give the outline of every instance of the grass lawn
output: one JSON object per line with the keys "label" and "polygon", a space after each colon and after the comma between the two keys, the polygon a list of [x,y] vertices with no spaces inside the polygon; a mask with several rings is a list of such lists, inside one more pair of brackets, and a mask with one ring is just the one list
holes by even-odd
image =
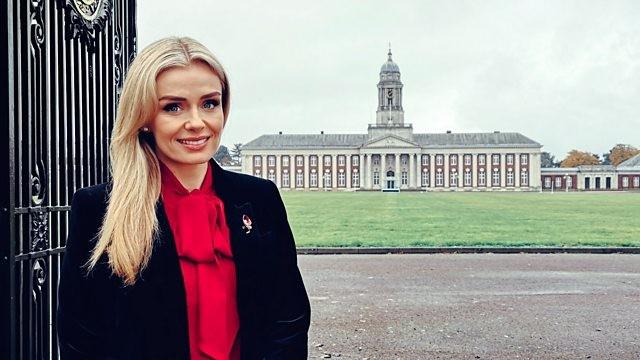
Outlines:
{"label": "grass lawn", "polygon": [[640,246],[640,193],[453,193],[307,192],[289,191],[282,194],[288,211],[290,223],[299,246],[495,246]]}

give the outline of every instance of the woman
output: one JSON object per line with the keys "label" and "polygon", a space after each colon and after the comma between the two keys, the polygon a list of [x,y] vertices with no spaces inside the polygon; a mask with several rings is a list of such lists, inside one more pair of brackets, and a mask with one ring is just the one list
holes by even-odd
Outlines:
{"label": "woman", "polygon": [[216,151],[229,113],[230,95],[227,75],[217,60],[203,45],[189,38],[168,38],[153,43],[143,50],[132,63],[124,85],[111,140],[111,182],[77,191],[73,199],[66,250],[61,272],[57,318],[57,329],[62,359],[301,359],[307,357],[307,336],[310,320],[309,302],[296,262],[295,244],[277,188],[269,181],[223,170],[211,159]]}

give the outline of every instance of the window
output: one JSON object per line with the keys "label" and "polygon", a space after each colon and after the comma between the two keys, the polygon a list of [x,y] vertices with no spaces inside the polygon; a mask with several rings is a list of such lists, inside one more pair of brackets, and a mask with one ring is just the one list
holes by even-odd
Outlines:
{"label": "window", "polygon": [[352,175],[352,187],[359,187],[359,173],[357,172],[353,172]]}
{"label": "window", "polygon": [[340,172],[339,174],[338,172],[338,186],[341,187],[345,187],[345,179],[346,177],[344,172]]}
{"label": "window", "polygon": [[640,187],[640,177],[636,176],[635,178],[634,176],[633,182],[633,186],[636,188]]}
{"label": "window", "polygon": [[478,164],[482,166],[486,165],[486,156],[484,155],[478,155]]}
{"label": "window", "polygon": [[421,161],[422,165],[428,166],[429,164],[429,155],[422,155],[421,159],[422,159]]}
{"label": "window", "polygon": [[436,165],[443,165],[443,155],[436,155]]}
{"label": "window", "polygon": [[297,157],[296,155],[296,166],[303,166],[304,164],[304,160],[303,156],[298,155]]}
{"label": "window", "polygon": [[513,154],[508,154],[506,157],[506,164],[509,165],[513,165]]}
{"label": "window", "polygon": [[345,156],[343,155],[339,155],[337,161],[338,159],[338,166],[344,166],[345,164]]}
{"label": "window", "polygon": [[359,156],[355,155],[357,156],[352,156],[352,165],[354,166],[358,166],[359,164]]}
{"label": "window", "polygon": [[327,166],[331,166],[331,156],[327,155],[325,155],[324,158],[324,166],[329,167]]}
{"label": "window", "polygon": [[545,177],[544,186],[546,188],[551,188],[551,178],[549,177]]}
{"label": "window", "polygon": [[271,172],[268,175],[268,179],[273,182],[275,183],[276,181],[276,177],[275,173]]}
{"label": "window", "polygon": [[379,173],[378,171],[374,171],[373,174],[373,185],[379,185],[380,180]]}
{"label": "window", "polygon": [[302,172],[300,172],[296,174],[296,187],[304,187],[304,177]]}
{"label": "window", "polygon": [[514,174],[512,170],[508,170],[510,171],[507,171],[507,186],[514,186]]}
{"label": "window", "polygon": [[562,188],[562,178],[560,177],[556,177],[555,180],[555,188]]}
{"label": "window", "polygon": [[496,168],[493,169],[492,180],[492,186],[500,186],[500,174],[498,169]]}
{"label": "window", "polygon": [[403,185],[407,185],[408,183],[408,176],[406,171],[403,171],[401,174],[401,184]]}
{"label": "window", "polygon": [[408,156],[404,155],[402,155],[401,158],[401,164],[403,165],[407,165],[408,161]]}
{"label": "window", "polygon": [[521,159],[521,165],[527,165],[528,163],[528,155],[526,154],[521,154],[520,161]]}
{"label": "window", "polygon": [[441,172],[437,172],[436,175],[436,186],[443,186],[444,181],[443,180],[443,173]]}
{"label": "window", "polygon": [[622,187],[625,188],[629,187],[629,180],[627,176],[623,176],[622,179]]}
{"label": "window", "polygon": [[268,156],[268,166],[272,167],[275,166],[275,156]]}
{"label": "window", "polygon": [[258,169],[256,169],[254,173],[254,176],[259,177],[260,177],[260,170]]}
{"label": "window", "polygon": [[468,154],[464,156],[464,165],[470,166],[472,162],[472,158],[471,155]]}
{"label": "window", "polygon": [[422,186],[424,187],[428,187],[429,185],[429,172],[427,171],[423,171],[422,174]]}
{"label": "window", "polygon": [[312,172],[310,175],[310,186],[312,187],[316,187],[318,186],[317,179],[317,174],[316,172]]}
{"label": "window", "polygon": [[528,174],[526,170],[527,169],[523,169],[521,173],[521,186],[528,186]]}
{"label": "window", "polygon": [[495,165],[499,165],[500,163],[500,155],[498,154],[494,154],[492,157],[492,164]]}
{"label": "window", "polygon": [[455,171],[451,171],[450,176],[450,185],[451,187],[455,187],[457,186],[457,182],[458,178],[457,173]]}
{"label": "window", "polygon": [[457,155],[450,155],[450,165],[455,166],[457,165]]}
{"label": "window", "polygon": [[254,156],[254,166],[258,166],[257,167],[261,166],[261,157],[259,156]]}
{"label": "window", "polygon": [[573,180],[571,176],[567,176],[566,179],[566,186],[568,189],[572,188],[572,184]]}
{"label": "window", "polygon": [[289,173],[287,172],[288,173],[283,173],[282,178],[282,187],[288,187],[290,186],[289,179]]}
{"label": "window", "polygon": [[332,176],[330,172],[324,174],[324,187],[326,188],[330,188],[332,185]]}
{"label": "window", "polygon": [[380,157],[378,156],[372,156],[373,161],[373,165],[379,165],[380,161]]}
{"label": "window", "polygon": [[478,185],[481,186],[486,186],[486,175],[484,169],[480,169],[480,171],[478,175]]}
{"label": "window", "polygon": [[317,156],[313,155],[314,156],[310,156],[309,160],[310,162],[310,166],[317,166]]}
{"label": "window", "polygon": [[289,157],[287,156],[283,156],[281,159],[282,166],[285,167],[289,167]]}
{"label": "window", "polygon": [[465,169],[464,178],[464,186],[471,186],[472,184],[472,175],[470,169]]}

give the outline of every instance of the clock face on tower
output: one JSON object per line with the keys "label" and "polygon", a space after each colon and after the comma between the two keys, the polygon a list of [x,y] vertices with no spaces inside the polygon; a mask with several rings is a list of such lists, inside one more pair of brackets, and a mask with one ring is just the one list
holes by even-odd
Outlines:
{"label": "clock face on tower", "polygon": [[392,98],[393,96],[393,89],[388,89],[387,92],[387,96],[388,98]]}

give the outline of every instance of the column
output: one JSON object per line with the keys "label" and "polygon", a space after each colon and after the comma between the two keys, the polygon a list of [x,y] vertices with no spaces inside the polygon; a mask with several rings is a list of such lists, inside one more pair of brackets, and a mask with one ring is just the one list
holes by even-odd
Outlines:
{"label": "column", "polygon": [[458,181],[457,187],[459,188],[463,188],[464,186],[464,154],[459,154],[457,155],[458,159],[457,161],[458,167],[458,177],[457,181]]}
{"label": "column", "polygon": [[500,162],[500,170],[501,174],[500,185],[503,189],[504,188],[506,187],[506,155],[503,153],[501,153],[500,156],[501,161]]}
{"label": "column", "polygon": [[365,161],[366,165],[362,175],[361,173],[362,178],[363,176],[363,182],[365,178],[366,180],[366,188],[368,189],[372,189],[372,180],[371,159],[372,155],[370,154],[365,154]]}
{"label": "column", "polygon": [[380,172],[380,184],[382,188],[385,188],[386,186],[386,154],[380,154],[381,159],[380,160],[381,169]]}
{"label": "column", "polygon": [[261,158],[261,177],[264,179],[268,179],[267,168],[267,157],[266,155],[262,155]]}
{"label": "column", "polygon": [[278,188],[281,188],[281,155],[276,155],[276,184]]}
{"label": "column", "polygon": [[345,173],[346,184],[346,188],[352,188],[352,177],[351,173],[352,165],[352,158],[353,154],[348,154],[346,155],[345,156],[345,167],[346,175]]}
{"label": "column", "polygon": [[304,187],[305,189],[309,189],[310,178],[309,167],[309,155],[307,154],[305,155],[304,156],[304,175],[303,173],[304,179]]}
{"label": "column", "polygon": [[362,154],[358,154],[358,161],[359,181],[359,188],[364,188],[364,159]]}
{"label": "column", "polygon": [[337,188],[337,155],[335,154],[332,155],[332,160],[331,187],[333,188]]}
{"label": "column", "polygon": [[401,182],[400,163],[400,155],[402,154],[395,153],[395,180],[396,178],[395,182],[396,188],[400,188],[402,184]]}
{"label": "column", "polygon": [[471,166],[472,184],[472,188],[477,188],[477,175],[478,177],[477,165],[478,161],[477,160],[477,155],[479,154],[472,153],[471,156],[471,162],[472,160]]}
{"label": "column", "polygon": [[415,165],[414,160],[415,154],[409,154],[409,167],[408,176],[409,182],[408,184],[409,188],[414,188],[416,187],[415,180]]}
{"label": "column", "polygon": [[449,178],[449,170],[450,158],[450,154],[444,154],[444,172],[443,176],[444,180],[444,186],[445,188],[449,188],[450,179]]}
{"label": "column", "polygon": [[514,175],[515,179],[514,180],[514,184],[516,188],[520,188],[520,154],[518,153],[514,153]]}
{"label": "column", "polygon": [[324,155],[322,154],[318,154],[318,181],[318,188],[323,190],[324,186]]}
{"label": "column", "polygon": [[435,187],[435,155],[433,155],[434,156],[432,160],[432,155],[432,154],[428,154],[429,156],[429,162],[430,182],[430,187]]}

